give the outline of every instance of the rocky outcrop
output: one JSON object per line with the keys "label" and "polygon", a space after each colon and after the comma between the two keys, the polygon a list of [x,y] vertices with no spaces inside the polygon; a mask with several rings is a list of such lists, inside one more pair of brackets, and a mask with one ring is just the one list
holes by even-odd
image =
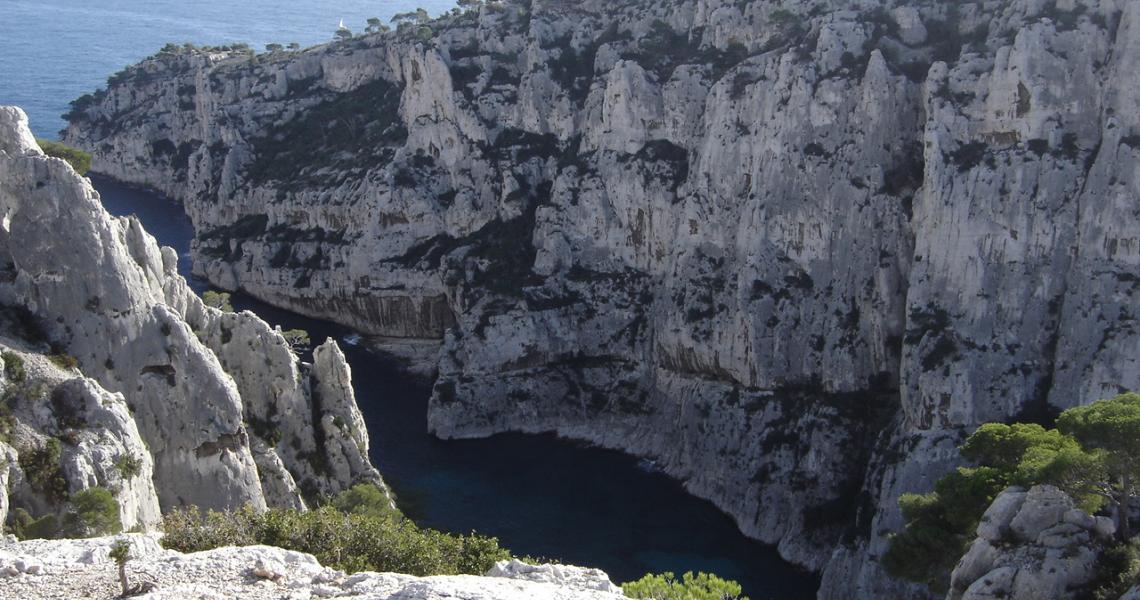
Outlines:
{"label": "rocky outcrop", "polygon": [[1041,598],[1075,598],[1097,573],[1096,562],[1100,552],[1112,539],[1116,528],[1108,517],[1093,517],[1076,507],[1070,497],[1053,486],[1043,485],[1029,489],[1009,488],[997,497],[983,516],[977,530],[978,536],[952,573],[948,600],[978,600],[990,598],[1008,598],[1012,600],[1029,600]]}
{"label": "rocky outcrop", "polygon": [[68,507],[67,498],[88,489],[98,487],[114,491],[123,528],[152,529],[160,520],[159,501],[153,481],[154,463],[122,396],[107,392],[94,381],[60,369],[41,355],[25,353],[4,345],[5,361],[19,361],[22,376],[5,375],[3,379],[4,409],[8,420],[4,437],[8,443],[0,468],[0,494],[5,496],[0,512],[0,524],[7,518],[7,504],[37,517],[52,515],[62,522]]}
{"label": "rocky outcrop", "polygon": [[[130,542],[129,576],[143,575],[156,586],[151,592],[137,597],[153,600],[211,597],[259,599],[298,598],[322,598],[426,600],[449,598],[460,600],[527,600],[538,598],[553,600],[619,600],[625,598],[604,572],[565,565],[526,565],[503,561],[484,576],[442,576],[421,578],[402,574],[366,572],[351,575],[321,566],[312,555],[267,546],[229,547],[189,554],[162,549],[154,535],[133,535],[80,540],[34,541],[0,545],[0,577],[6,593],[29,600],[68,597],[109,597],[118,595],[115,563],[107,557],[112,544],[119,539]],[[4,575],[9,566],[15,573]]]}
{"label": "rocky outcrop", "polygon": [[195,266],[217,284],[375,334],[443,339],[428,425],[441,437],[467,437],[507,430],[551,431],[648,456],[734,516],[745,533],[778,545],[783,556],[824,573],[823,597],[921,596],[884,576],[876,560],[901,522],[895,500],[902,491],[923,491],[956,462],[960,435],[983,421],[1034,418],[1140,386],[1133,296],[1140,274],[1135,203],[1140,127],[1134,65],[1140,60],[1140,4],[1113,0],[952,3],[918,0],[797,3],[718,0],[516,1],[414,27],[292,53],[248,54],[211,50],[160,54],[116,76],[106,90],[76,101],[66,139],[95,153],[95,169],[181,198],[196,226]]}
{"label": "rocky outcrop", "polygon": [[[300,362],[281,335],[251,313],[229,314],[205,306],[176,272],[175,251],[159,247],[134,218],[113,218],[105,212],[93,187],[63,160],[45,157],[28,133],[26,118],[20,109],[0,107],[0,264],[6,265],[0,278],[0,305],[5,318],[0,331],[22,350],[25,365],[46,364],[49,352],[60,365],[52,375],[31,375],[5,397],[19,431],[12,445],[22,457],[50,440],[63,441],[62,468],[71,492],[108,483],[118,491],[126,527],[154,525],[161,509],[189,505],[220,509],[267,505],[304,507],[304,494],[333,494],[361,481],[383,482],[367,458],[367,436],[353,397],[348,366],[332,341],[317,349],[314,366]],[[15,503],[35,515],[51,508],[19,478],[7,482]],[[119,460],[126,455],[136,462],[137,476],[122,477]]]}

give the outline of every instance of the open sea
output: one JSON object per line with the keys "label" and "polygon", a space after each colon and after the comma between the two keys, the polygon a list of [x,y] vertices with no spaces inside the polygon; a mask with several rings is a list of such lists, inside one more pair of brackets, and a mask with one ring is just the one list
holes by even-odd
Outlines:
{"label": "open sea", "polygon": [[[441,441],[426,435],[426,406],[431,387],[402,375],[390,362],[355,344],[351,332],[334,324],[305,318],[237,295],[234,306],[253,310],[271,323],[307,329],[316,343],[331,335],[341,341],[353,370],[356,394],[372,438],[372,459],[398,496],[399,507],[420,525],[460,533],[473,531],[496,536],[514,552],[603,568],[618,582],[632,580],[647,572],[703,570],[740,581],[753,600],[813,598],[819,580],[782,561],[773,549],[741,536],[733,521],[709,503],[686,494],[680,484],[628,456],[542,435],[503,434],[485,440]],[[55,138],[70,101],[101,86],[112,73],[151,54],[169,42],[219,45],[243,42],[261,50],[267,42],[312,45],[330,40],[341,19],[350,29],[362,30],[368,17],[388,18],[421,5],[435,15],[454,6],[446,0],[314,0],[308,1],[224,0],[0,0],[0,104],[14,104],[26,109],[37,137]],[[149,232],[181,255],[180,269],[197,291],[207,289],[207,283],[189,275],[188,247],[194,231],[179,205],[156,195],[95,176],[91,177],[112,214],[137,214]]]}

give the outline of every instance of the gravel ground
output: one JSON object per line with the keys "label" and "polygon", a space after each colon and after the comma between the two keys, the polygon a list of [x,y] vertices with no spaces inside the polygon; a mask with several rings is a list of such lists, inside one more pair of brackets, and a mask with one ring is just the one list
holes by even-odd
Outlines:
{"label": "gravel ground", "polygon": [[99,600],[119,597],[120,590],[116,564],[107,556],[115,540],[128,540],[132,549],[127,571],[133,582],[148,580],[158,585],[153,591],[135,597],[147,600],[190,599],[307,600],[325,598],[415,600],[618,600],[625,598],[602,571],[555,565],[532,566],[515,561],[499,563],[486,577],[454,576],[421,578],[393,573],[360,573],[351,575],[321,566],[311,555],[265,546],[229,547],[189,555],[162,549],[155,534],[132,534],[120,536],[75,540],[0,541],[0,600]]}

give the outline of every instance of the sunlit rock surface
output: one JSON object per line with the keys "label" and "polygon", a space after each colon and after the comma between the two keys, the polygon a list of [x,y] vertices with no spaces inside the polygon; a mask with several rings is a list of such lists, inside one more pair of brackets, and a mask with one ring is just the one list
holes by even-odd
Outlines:
{"label": "sunlit rock surface", "polygon": [[[72,492],[99,485],[117,490],[126,527],[155,525],[161,509],[189,505],[211,508],[303,506],[306,493],[334,494],[360,481],[382,482],[367,458],[367,435],[351,390],[349,369],[335,343],[329,342],[315,350],[315,365],[302,364],[279,333],[251,313],[229,314],[205,306],[176,272],[176,257],[172,249],[160,248],[135,218],[115,218],[106,213],[91,185],[62,160],[44,156],[28,132],[26,116],[18,109],[0,106],[0,252],[4,269],[0,289],[3,318],[0,343],[19,352],[28,371],[25,381],[4,381],[12,396],[18,432],[10,447],[18,454],[34,451],[50,436],[63,439],[63,470]],[[6,483],[21,507],[36,515],[54,507],[30,491],[18,474]],[[121,477],[116,462],[126,455],[139,461],[138,476]],[[75,361],[75,367],[52,366],[44,354]],[[8,472],[20,471],[18,460],[4,463]]]}
{"label": "sunlit rock surface", "polygon": [[1140,168],[1140,4],[1123,0],[978,3],[911,1],[742,2],[715,0],[537,2],[515,1],[400,31],[289,53],[257,55],[213,50],[162,54],[116,75],[109,89],[76,102],[66,140],[94,152],[96,169],[181,199],[196,224],[195,267],[217,284],[376,335],[438,339],[442,342],[428,425],[441,437],[481,436],[504,430],[554,431],[647,456],[734,516],[745,533],[778,546],[784,557],[825,574],[822,597],[877,597],[922,594],[885,578],[876,560],[901,522],[895,499],[905,491],[925,491],[959,460],[954,449],[964,432],[984,421],[1034,418],[1140,386],[1134,292],[1140,277]]}

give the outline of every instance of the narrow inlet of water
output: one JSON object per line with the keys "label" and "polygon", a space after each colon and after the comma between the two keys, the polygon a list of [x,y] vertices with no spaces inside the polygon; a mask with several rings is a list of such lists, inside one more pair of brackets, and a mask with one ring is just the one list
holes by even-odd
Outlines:
{"label": "narrow inlet of water", "polygon": [[[651,470],[631,456],[545,435],[502,434],[481,440],[441,441],[427,434],[426,409],[431,387],[401,373],[394,362],[363,347],[344,343],[352,331],[332,323],[308,318],[260,302],[243,294],[233,295],[236,310],[251,310],[273,325],[307,330],[316,344],[331,336],[339,341],[352,368],[354,389],[371,437],[371,458],[397,496],[399,507],[419,525],[456,533],[476,532],[495,536],[515,553],[601,568],[618,583],[635,579],[648,572],[706,571],[739,581],[752,600],[813,598],[819,579],[781,560],[774,549],[742,536],[731,519],[708,502],[688,495],[677,481]],[[151,192],[128,187],[98,176],[91,176],[107,210],[114,215],[135,214],[160,244],[173,247],[180,255],[179,270],[198,293],[210,288],[208,283],[190,274],[189,248],[194,229],[180,205]]]}

